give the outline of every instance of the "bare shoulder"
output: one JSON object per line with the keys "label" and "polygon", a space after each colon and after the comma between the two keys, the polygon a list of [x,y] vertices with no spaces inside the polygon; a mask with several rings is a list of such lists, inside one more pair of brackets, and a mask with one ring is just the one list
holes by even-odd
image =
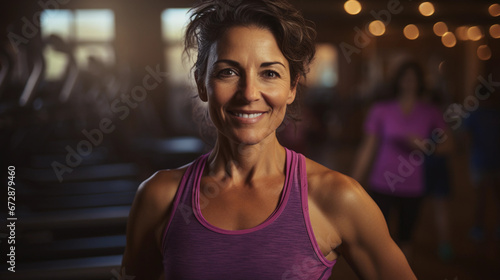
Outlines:
{"label": "bare shoulder", "polygon": [[146,206],[149,208],[153,207],[157,209],[164,209],[169,207],[174,198],[183,175],[187,168],[188,167],[183,167],[183,168],[167,170],[162,170],[158,171],[141,183],[138,189],[134,203],[138,207]]}
{"label": "bare shoulder", "polygon": [[161,246],[161,233],[178,188],[180,181],[185,171],[185,167],[180,169],[159,171],[146,180],[140,185],[131,208],[127,224],[127,241],[122,263],[123,268],[126,268],[128,274],[137,276],[138,279],[157,279],[162,271],[160,250]]}
{"label": "bare shoulder", "polygon": [[354,179],[341,173],[330,169],[310,159],[306,159],[309,194],[311,200],[330,217],[335,216],[345,216],[347,212],[353,214],[352,209],[355,208],[373,207],[373,202],[362,186]]}
{"label": "bare shoulder", "polygon": [[170,210],[179,186],[179,184],[186,168],[180,168],[182,169],[166,170],[159,171],[143,182],[139,187],[133,202],[130,212],[127,225],[127,246],[129,251],[135,248],[133,244],[138,246],[144,242],[150,242],[154,240],[159,244],[159,237],[166,221],[170,214]]}
{"label": "bare shoulder", "polygon": [[348,199],[353,196],[357,196],[366,192],[364,190],[356,180],[337,171],[332,170],[310,159],[306,159],[307,173],[309,192],[312,194],[326,195],[327,197],[336,201]]}

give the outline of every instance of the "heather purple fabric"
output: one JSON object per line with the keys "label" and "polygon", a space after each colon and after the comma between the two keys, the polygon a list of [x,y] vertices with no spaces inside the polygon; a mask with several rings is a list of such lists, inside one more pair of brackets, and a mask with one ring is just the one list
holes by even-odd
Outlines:
{"label": "heather purple fabric", "polygon": [[207,160],[208,154],[199,158],[189,166],[181,181],[173,206],[173,215],[165,230],[163,238],[163,262],[166,279],[297,279],[328,279],[335,261],[329,261],[322,254],[312,231],[307,204],[307,182],[305,160],[303,156],[290,150],[286,150],[286,175],[284,187],[278,207],[263,223],[253,228],[233,231],[221,229],[211,225],[202,216],[199,200],[199,183]]}
{"label": "heather purple fabric", "polygon": [[[376,155],[369,181],[371,190],[385,194],[403,197],[416,197],[424,195],[424,185],[423,162],[426,154],[433,154],[433,148],[436,144],[432,137],[432,131],[437,128],[444,132],[446,125],[440,111],[436,106],[423,102],[418,102],[408,115],[403,114],[397,100],[375,104],[366,118],[365,127],[365,133],[378,135],[379,141],[379,148]],[[408,142],[408,137],[417,137],[425,140],[420,142],[419,148],[412,147]]]}

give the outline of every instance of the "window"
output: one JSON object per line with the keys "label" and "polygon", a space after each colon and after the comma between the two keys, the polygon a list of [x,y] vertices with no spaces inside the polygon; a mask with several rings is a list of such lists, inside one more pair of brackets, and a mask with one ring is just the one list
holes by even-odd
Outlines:
{"label": "window", "polygon": [[189,19],[188,8],[174,8],[172,9],[166,9],[162,14],[162,35],[165,46],[166,69],[169,74],[170,84],[178,87],[194,85],[194,80],[190,74],[191,66],[192,64],[185,60],[183,56],[184,42],[183,43],[185,28]]}
{"label": "window", "polygon": [[[115,62],[114,51],[112,44],[115,35],[114,16],[113,11],[105,9],[97,10],[87,10],[46,10],[41,13],[41,24],[42,38],[46,40],[51,36],[56,36],[62,40],[65,44],[74,46],[73,54],[79,68],[83,69],[87,67],[88,61],[91,57],[98,60],[106,65],[111,65]],[[53,45],[49,45],[44,50],[44,57],[46,61],[46,69],[45,76],[47,80],[57,80],[64,76],[64,71],[69,60],[67,55],[55,49]]]}
{"label": "window", "polygon": [[316,55],[314,60],[310,68],[310,72],[307,77],[307,81],[308,87],[313,88],[332,88],[336,86],[338,81],[338,58],[337,49],[333,45],[324,43],[322,44],[316,44]]}
{"label": "window", "polygon": [[[174,130],[181,134],[197,134],[197,125],[193,124],[192,117],[193,107],[199,100],[192,97],[196,96],[196,90],[194,78],[190,71],[194,61],[183,56],[185,27],[189,19],[189,8],[174,8],[164,10],[161,15],[162,27],[162,37],[164,44],[165,68],[168,74],[168,93],[166,97],[168,119],[177,120],[172,123]],[[192,54],[194,59],[196,54]]]}

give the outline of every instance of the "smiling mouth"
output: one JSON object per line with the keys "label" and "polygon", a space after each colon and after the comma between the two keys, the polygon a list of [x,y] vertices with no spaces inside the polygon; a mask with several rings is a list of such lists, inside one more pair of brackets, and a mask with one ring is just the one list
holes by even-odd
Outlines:
{"label": "smiling mouth", "polygon": [[232,112],[232,114],[238,117],[243,118],[249,119],[254,118],[256,118],[262,115],[264,113],[252,113],[248,114],[246,113],[242,113]]}

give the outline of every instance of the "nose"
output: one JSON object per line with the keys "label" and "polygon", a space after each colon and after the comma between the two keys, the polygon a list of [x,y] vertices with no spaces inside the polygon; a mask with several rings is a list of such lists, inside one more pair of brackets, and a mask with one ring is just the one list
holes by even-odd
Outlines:
{"label": "nose", "polygon": [[240,80],[240,87],[241,97],[248,103],[259,100],[261,94],[260,93],[260,87],[259,87],[257,79],[249,75],[246,76]]}

